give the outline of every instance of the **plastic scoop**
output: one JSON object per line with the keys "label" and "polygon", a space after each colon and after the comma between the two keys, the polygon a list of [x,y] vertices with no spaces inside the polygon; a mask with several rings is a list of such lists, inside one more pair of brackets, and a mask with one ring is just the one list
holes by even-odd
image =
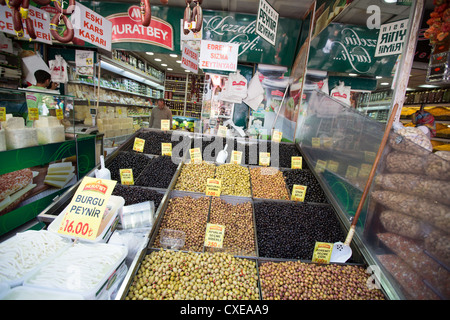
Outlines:
{"label": "plastic scoop", "polygon": [[224,150],[221,150],[218,154],[217,159],[216,157],[216,162],[219,163],[224,164],[228,156],[228,152],[226,151],[227,147],[227,143],[224,148]]}
{"label": "plastic scoop", "polygon": [[111,180],[111,174],[109,170],[110,169],[105,168],[104,160],[104,156],[102,154],[100,157],[101,167],[101,169],[95,169],[95,177],[101,179],[106,179]]}
{"label": "plastic scoop", "polygon": [[339,263],[345,263],[352,255],[352,250],[350,246],[351,241],[355,232],[356,225],[368,194],[371,185],[382,154],[385,148],[393,123],[395,115],[397,114],[398,104],[395,104],[388,122],[381,142],[373,164],[356,212],[351,224],[348,234],[344,243],[340,242],[334,243],[330,259],[330,262]]}

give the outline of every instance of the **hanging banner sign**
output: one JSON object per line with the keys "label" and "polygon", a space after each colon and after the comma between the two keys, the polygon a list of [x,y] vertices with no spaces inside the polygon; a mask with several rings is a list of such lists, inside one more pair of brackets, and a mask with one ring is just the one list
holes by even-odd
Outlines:
{"label": "hanging banner sign", "polygon": [[237,70],[238,55],[239,49],[239,45],[231,43],[218,42],[206,40],[201,40],[200,63],[200,67],[202,68],[234,72]]}
{"label": "hanging banner sign", "polygon": [[199,61],[199,52],[190,47],[187,43],[184,43],[182,47],[181,67],[192,72],[196,74],[198,74]]}
{"label": "hanging banner sign", "polygon": [[76,2],[75,10],[71,16],[71,21],[74,27],[74,37],[92,44],[107,51],[111,51],[111,42],[112,36],[111,31],[112,27],[112,23],[105,18],[86,7]]}
{"label": "hanging banner sign", "polygon": [[311,40],[311,48],[308,63],[308,69],[314,69],[327,70],[328,72],[353,73],[370,76],[381,76],[392,77],[391,73],[397,60],[397,56],[393,54],[388,56],[376,57],[375,53],[377,46],[377,41],[379,33],[379,29],[371,29],[361,26],[347,25],[336,23],[331,23],[317,36]]}
{"label": "hanging banner sign", "polygon": [[76,72],[78,75],[85,76],[92,76],[94,73],[94,53],[93,51],[83,50],[75,50],[75,56]]}
{"label": "hanging banner sign", "polygon": [[266,0],[260,0],[258,14],[256,24],[256,33],[271,44],[275,46],[277,31],[279,14],[275,10]]}
{"label": "hanging banner sign", "polygon": [[144,43],[159,46],[167,49],[174,50],[173,31],[172,25],[161,19],[154,16],[151,17],[151,21],[148,27],[143,26],[141,22],[141,12],[139,6],[130,6],[128,11],[110,15],[106,17],[112,24],[112,43],[127,42],[131,42]]}
{"label": "hanging banner sign", "polygon": [[399,21],[382,25],[381,24],[380,31],[378,37],[377,45],[374,56],[377,57],[401,54],[405,38],[406,38],[407,34],[408,19]]}
{"label": "hanging banner sign", "polygon": [[[28,17],[32,20],[36,37],[33,41],[41,42],[52,45],[52,37],[50,31],[50,15],[45,11],[29,5]],[[12,14],[12,10],[8,6],[4,5],[0,5],[0,32],[2,32],[16,36],[16,33],[14,29]],[[24,33],[23,40],[31,40],[26,29],[25,23],[23,23]]]}

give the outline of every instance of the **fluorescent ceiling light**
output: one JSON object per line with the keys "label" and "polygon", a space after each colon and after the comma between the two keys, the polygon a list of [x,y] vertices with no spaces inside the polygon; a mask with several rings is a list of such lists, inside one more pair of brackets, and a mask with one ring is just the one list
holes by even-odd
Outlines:
{"label": "fluorescent ceiling light", "polygon": [[177,54],[170,54],[171,57],[177,57]]}
{"label": "fluorescent ceiling light", "polygon": [[160,65],[166,67],[168,65],[166,64],[162,64]]}
{"label": "fluorescent ceiling light", "polygon": [[162,61],[161,59],[157,58],[154,59],[154,60],[159,62]]}
{"label": "fluorescent ceiling light", "polygon": [[354,77],[359,76],[357,74],[353,73],[349,73],[348,75],[352,77]]}
{"label": "fluorescent ceiling light", "polygon": [[172,68],[167,68],[166,70],[170,71],[174,70]]}
{"label": "fluorescent ceiling light", "polygon": [[181,64],[181,60],[177,60],[176,62]]}
{"label": "fluorescent ceiling light", "polygon": [[389,85],[389,82],[382,82],[380,85],[387,86],[385,85]]}
{"label": "fluorescent ceiling light", "polygon": [[398,1],[396,0],[382,0],[386,3],[395,3]]}
{"label": "fluorescent ceiling light", "polygon": [[154,53],[152,52],[146,52],[147,55],[154,55]]}
{"label": "fluorescent ceiling light", "polygon": [[384,77],[380,76],[376,76],[376,79],[382,79]]}
{"label": "fluorescent ceiling light", "polygon": [[164,90],[164,87],[159,84],[128,71],[126,71],[111,64],[107,62],[103,61],[101,61],[101,67],[107,70],[123,76],[134,80],[151,86],[160,90]]}
{"label": "fluorescent ceiling light", "polygon": [[190,72],[190,70],[185,69],[185,72]]}
{"label": "fluorescent ceiling light", "polygon": [[420,85],[417,87],[426,88],[436,88],[440,87],[435,85],[423,84],[425,85]]}

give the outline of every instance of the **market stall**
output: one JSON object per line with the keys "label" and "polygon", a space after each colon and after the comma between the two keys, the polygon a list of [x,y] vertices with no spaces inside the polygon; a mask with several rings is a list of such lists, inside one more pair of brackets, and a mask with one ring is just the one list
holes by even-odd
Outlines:
{"label": "market stall", "polygon": [[[384,4],[380,13],[393,12],[395,22],[381,14],[381,26],[373,27],[353,14],[368,3],[361,1],[311,1],[298,18],[284,18],[266,1],[261,1],[258,14],[205,10],[206,1],[183,2],[181,7],[153,3],[150,22],[137,19],[147,11],[132,3],[78,1],[61,10],[59,2],[32,7],[46,23],[53,43],[40,39],[32,49],[16,38],[24,52],[45,65],[52,60],[68,72],[60,76],[61,91],[48,94],[55,103],[42,103],[50,114],[41,114],[40,103],[31,127],[27,127],[23,112],[13,115],[21,90],[2,89],[0,117],[7,139],[25,143],[31,139],[20,139],[23,130],[46,131],[35,145],[16,145],[1,153],[5,175],[22,169],[25,177],[11,193],[1,193],[0,205],[16,217],[32,206],[25,203],[10,209],[34,188],[40,174],[44,185],[59,189],[33,208],[33,231],[21,220],[8,227],[0,244],[0,299],[5,299],[172,300],[366,300],[405,299],[448,300],[448,248],[446,244],[450,200],[447,193],[450,158],[416,128],[395,124],[385,148],[379,149],[388,119],[409,117],[412,111],[404,108],[397,115],[391,113],[394,104],[410,103],[445,103],[445,90],[419,95],[406,95],[406,76],[411,70],[418,17],[424,3]],[[150,116],[158,98],[163,98],[173,114],[173,121],[162,120],[160,129],[149,128]],[[349,259],[337,262],[332,259],[334,244],[344,242],[353,222],[356,226]],[[160,59],[180,59],[178,73],[155,62]],[[14,60],[6,53],[10,78],[25,58]],[[386,44],[391,31],[412,42]],[[201,19],[188,20],[192,3]],[[2,16],[20,10],[0,5]],[[65,137],[60,141],[47,140],[58,137],[62,128]],[[82,27],[71,34],[70,22]],[[275,22],[266,26],[262,13]],[[440,138],[445,140],[445,127],[439,127]],[[9,170],[15,156],[22,161]],[[57,15],[61,15],[57,32],[54,26]],[[98,150],[100,140],[109,151]],[[27,115],[33,115],[33,106],[27,106]],[[10,29],[8,40],[18,36]],[[390,81],[390,90],[380,81]],[[19,174],[4,181],[24,177]],[[375,155],[383,153],[378,164]]]}

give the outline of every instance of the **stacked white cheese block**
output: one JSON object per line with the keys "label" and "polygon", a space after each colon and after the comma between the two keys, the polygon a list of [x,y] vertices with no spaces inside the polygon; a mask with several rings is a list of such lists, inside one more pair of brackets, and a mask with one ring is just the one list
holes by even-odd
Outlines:
{"label": "stacked white cheese block", "polygon": [[60,163],[50,164],[47,171],[47,174],[44,180],[44,183],[51,186],[59,188],[63,188],[75,175],[74,170],[75,172],[75,168],[71,162],[62,162]]}

